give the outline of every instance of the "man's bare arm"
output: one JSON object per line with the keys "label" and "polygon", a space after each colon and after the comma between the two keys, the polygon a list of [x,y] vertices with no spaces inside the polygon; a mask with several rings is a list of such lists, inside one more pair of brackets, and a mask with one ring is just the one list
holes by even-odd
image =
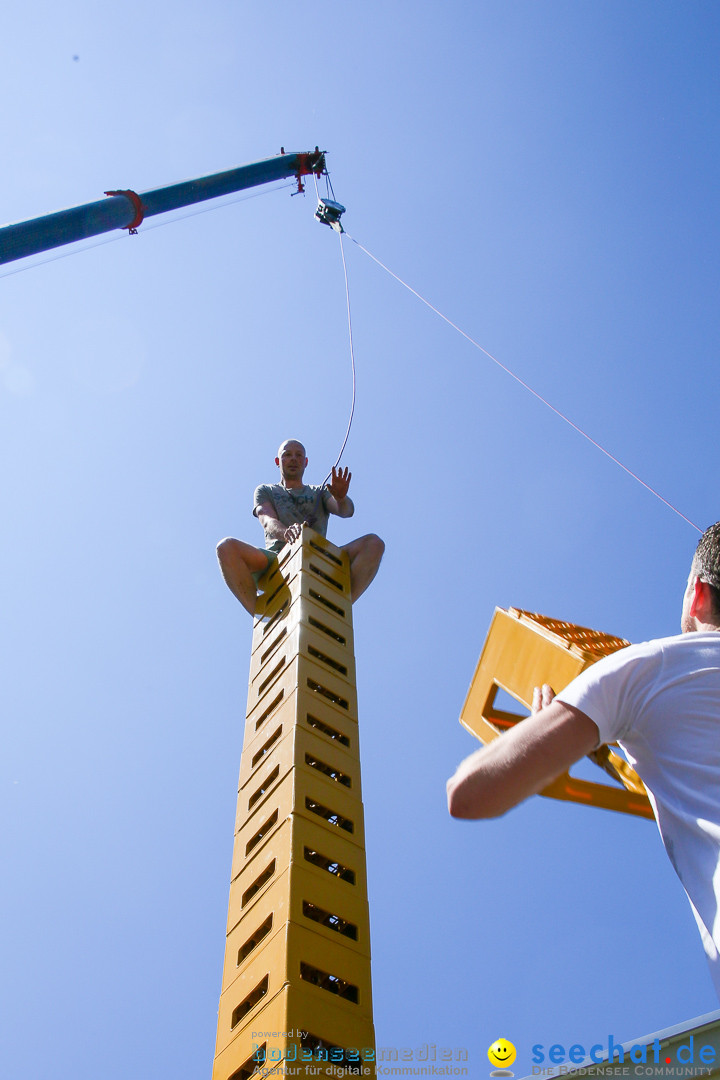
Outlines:
{"label": "man's bare arm", "polygon": [[583,712],[558,700],[554,700],[464,760],[447,783],[448,805],[451,816],[474,819],[498,817],[528,797],[540,791],[577,761],[599,745],[599,732],[595,723]]}
{"label": "man's bare arm", "polygon": [[331,480],[328,486],[330,497],[327,502],[329,512],[343,518],[348,518],[354,515],[354,504],[347,494],[352,473],[346,468],[337,470],[333,467],[331,475]]}
{"label": "man's bare arm", "polygon": [[278,518],[276,510],[272,502],[266,501],[255,508],[254,512],[264,529],[267,537],[274,540],[279,540],[290,543],[296,539],[302,526],[298,525],[285,526]]}

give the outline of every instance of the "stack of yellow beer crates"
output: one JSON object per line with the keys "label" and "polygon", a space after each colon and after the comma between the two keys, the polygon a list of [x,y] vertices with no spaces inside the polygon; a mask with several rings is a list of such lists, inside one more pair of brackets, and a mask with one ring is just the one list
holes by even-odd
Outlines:
{"label": "stack of yellow beer crates", "polygon": [[369,928],[348,555],[305,526],[300,540],[285,549],[263,579],[253,636],[246,727],[241,763],[224,966],[213,1080],[247,1080],[254,1073],[297,1077],[354,1073],[374,1075],[374,1033],[372,1017]]}

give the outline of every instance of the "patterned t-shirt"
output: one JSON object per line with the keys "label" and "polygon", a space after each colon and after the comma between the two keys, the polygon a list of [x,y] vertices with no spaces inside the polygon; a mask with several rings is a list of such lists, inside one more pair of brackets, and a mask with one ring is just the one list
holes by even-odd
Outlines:
{"label": "patterned t-shirt", "polygon": [[[330,496],[328,489],[313,485],[304,485],[299,488],[286,488],[281,484],[259,485],[255,490],[253,514],[257,514],[258,507],[264,503],[270,502],[274,507],[277,518],[286,526],[296,523],[307,523],[322,536],[326,536],[328,518],[329,514],[328,503]],[[269,536],[266,529],[265,542],[266,549],[277,552],[283,547],[285,542]]]}

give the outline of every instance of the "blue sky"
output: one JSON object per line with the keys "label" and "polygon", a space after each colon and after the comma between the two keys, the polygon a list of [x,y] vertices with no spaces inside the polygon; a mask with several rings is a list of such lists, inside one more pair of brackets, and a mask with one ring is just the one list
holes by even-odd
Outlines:
{"label": "blue sky", "polygon": [[[334,462],[347,423],[351,379],[338,237],[313,220],[315,200],[284,187],[189,217],[179,214],[49,263],[37,259],[0,270],[0,437],[5,465],[0,571],[3,600],[2,931],[2,1076],[72,1080],[136,1078],[209,1076],[213,1053],[251,631],[215,567],[214,545],[227,533],[262,542],[250,505],[255,484],[273,479],[276,445],[290,435],[305,441],[316,483]],[[119,10],[73,0],[9,5],[0,50],[3,221],[19,220],[98,198],[109,188],[146,189],[292,150],[325,148],[347,231],[703,528],[719,518],[714,401],[718,394],[718,6],[702,0],[485,0],[301,7],[287,2],[127,3]],[[630,1040],[717,1008],[691,912],[651,824],[536,798],[496,823],[451,822],[445,810],[444,779],[476,744],[456,721],[495,606],[515,605],[638,640],[674,632],[696,533],[421,305],[352,244],[346,244],[358,375],[357,412],[343,462],[352,468],[356,518],[332,524],[337,543],[376,530],[388,544],[380,576],[354,611],[378,1044],[468,1047],[473,1075],[485,1076],[487,1046],[502,1035],[517,1045],[516,1076],[530,1072],[532,1044]]]}

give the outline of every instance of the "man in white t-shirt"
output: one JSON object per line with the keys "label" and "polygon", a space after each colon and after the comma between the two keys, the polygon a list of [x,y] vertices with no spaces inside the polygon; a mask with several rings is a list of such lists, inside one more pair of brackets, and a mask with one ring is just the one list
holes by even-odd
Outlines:
{"label": "man in white t-shirt", "polygon": [[448,784],[449,813],[459,818],[488,818],[498,816],[541,789],[598,745],[617,741],[646,785],[665,848],[690,900],[700,930],[718,995],[720,986],[720,521],[704,533],[694,556],[683,601],[680,634],[625,648],[593,664],[556,696],[548,685],[536,689],[532,715],[462,762]]}
{"label": "man in white t-shirt", "polygon": [[[308,461],[303,444],[293,439],[283,442],[274,461],[280,471],[279,483],[256,488],[253,512],[263,526],[266,547],[262,549],[228,536],[218,544],[217,553],[221,571],[229,588],[250,614],[255,614],[258,580],[276,558],[282,547],[298,538],[304,523],[326,536],[328,515],[350,518],[354,513],[354,504],[347,494],[351,478],[349,470],[333,468],[328,487],[303,484],[303,477]],[[367,534],[342,547],[349,554],[350,566],[351,597],[352,603],[363,593],[376,575],[384,550],[384,542],[374,534]]]}

